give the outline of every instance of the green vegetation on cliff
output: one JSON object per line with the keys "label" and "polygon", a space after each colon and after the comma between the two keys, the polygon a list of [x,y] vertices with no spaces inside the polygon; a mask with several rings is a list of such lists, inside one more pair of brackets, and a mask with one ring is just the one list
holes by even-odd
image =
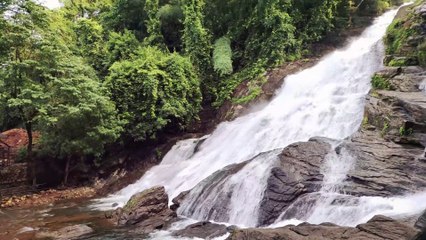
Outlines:
{"label": "green vegetation on cliff", "polygon": [[[403,12],[402,16],[396,19],[389,27],[385,38],[386,50],[386,54],[390,56],[385,63],[390,66],[404,66],[417,65],[426,66],[426,40],[422,24],[423,20],[421,14],[416,14],[416,10],[408,13]],[[415,6],[422,1],[417,1],[419,2],[413,5]]]}

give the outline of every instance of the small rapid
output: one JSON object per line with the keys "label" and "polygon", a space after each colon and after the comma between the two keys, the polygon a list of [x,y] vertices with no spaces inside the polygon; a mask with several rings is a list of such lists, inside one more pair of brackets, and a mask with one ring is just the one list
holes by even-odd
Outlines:
{"label": "small rapid", "polygon": [[[371,76],[383,67],[384,48],[381,40],[398,10],[391,10],[381,16],[357,38],[352,39],[349,45],[326,56],[315,66],[285,78],[283,86],[276,93],[276,97],[262,109],[238,118],[233,121],[221,123],[211,135],[198,139],[189,139],[178,142],[166,155],[160,165],[153,167],[138,181],[107,197],[96,202],[93,207],[103,210],[111,208],[112,204],[117,203],[121,206],[135,193],[156,185],[164,185],[171,199],[182,192],[194,188],[195,192],[204,190],[205,183],[215,173],[232,164],[238,164],[253,158],[262,153],[270,152],[260,158],[245,165],[241,171],[216,183],[209,193],[187,200],[179,214],[199,220],[214,220],[251,227],[256,225],[257,208],[265,185],[265,173],[274,166],[277,153],[272,150],[282,148],[299,141],[306,141],[312,137],[318,136],[341,140],[356,132],[360,125],[363,117],[365,97],[370,89]],[[345,225],[352,225],[366,220],[372,214],[378,212],[383,213],[392,208],[393,213],[407,212],[409,210],[397,208],[402,204],[407,204],[414,199],[424,198],[426,194],[407,198],[401,197],[391,198],[367,197],[355,198],[339,193],[340,186],[343,182],[355,159],[347,154],[336,156],[331,154],[323,167],[324,181],[321,191],[294,203],[292,207],[300,209],[292,212],[304,212],[309,214],[298,214],[290,216],[284,212],[274,226],[303,221],[317,223],[329,221]],[[216,203],[216,199],[226,194],[230,199],[224,208],[228,214],[208,213],[208,209]],[[353,219],[343,222],[347,215],[354,215]]]}

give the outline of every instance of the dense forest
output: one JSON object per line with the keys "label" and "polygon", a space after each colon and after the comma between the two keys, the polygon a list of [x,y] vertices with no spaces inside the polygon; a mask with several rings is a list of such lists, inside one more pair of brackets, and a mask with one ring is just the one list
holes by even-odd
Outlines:
{"label": "dense forest", "polygon": [[[309,53],[309,45],[321,40],[331,32],[347,28],[352,25],[356,15],[375,16],[395,4],[401,4],[400,0],[226,0],[64,0],[60,9],[50,10],[31,0],[0,0],[0,130],[22,127],[26,130],[29,141],[28,148],[21,151],[25,159],[35,169],[33,158],[43,156],[59,160],[65,167],[64,184],[71,164],[88,157],[99,163],[108,144],[126,144],[130,142],[142,142],[156,138],[165,128],[184,129],[198,118],[201,108],[218,108],[227,100],[246,103],[260,94],[266,70],[281,64],[299,59]],[[250,81],[250,92],[244,98],[232,99],[232,93],[242,81]],[[39,133],[41,137],[33,149],[33,132]]]}

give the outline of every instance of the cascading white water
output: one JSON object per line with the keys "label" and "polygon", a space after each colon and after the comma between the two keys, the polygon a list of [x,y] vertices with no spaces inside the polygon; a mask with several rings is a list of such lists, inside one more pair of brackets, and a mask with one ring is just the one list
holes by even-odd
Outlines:
{"label": "cascading white water", "polygon": [[[211,175],[192,189],[190,194],[186,198],[178,209],[178,214],[190,217],[199,220],[203,220],[207,219],[219,222],[224,222],[241,226],[256,226],[258,221],[259,202],[261,201],[270,171],[277,159],[277,156],[282,150],[276,150],[260,154],[243,166],[232,165]],[[234,172],[236,167],[238,171]]]}
{"label": "cascading white water", "polygon": [[[298,141],[305,141],[314,136],[320,136],[337,139],[342,139],[349,136],[357,130],[362,121],[364,106],[364,98],[370,88],[370,79],[373,73],[382,67],[382,60],[384,53],[381,41],[387,27],[391,22],[397,11],[392,10],[379,17],[361,36],[351,41],[350,45],[343,49],[335,51],[324,58],[313,67],[287,77],[284,82],[283,86],[277,93],[275,98],[261,110],[222,124],[196,148],[198,140],[192,139],[179,142],[167,155],[160,165],[154,167],[139,180],[105,199],[101,199],[95,206],[102,209],[110,208],[113,203],[118,203],[122,205],[135,193],[155,185],[164,185],[170,197],[175,197],[181,192],[192,188],[213,173],[231,164],[239,163],[254,157],[260,153],[283,147]],[[246,218],[253,212],[252,206],[245,206],[244,200],[249,195],[252,188],[257,189],[261,187],[262,181],[253,181],[248,184],[242,185],[234,190],[235,197],[234,201],[241,204],[231,204],[232,211],[237,212],[231,220],[235,223],[241,223],[254,226],[255,222],[245,222]],[[248,169],[255,175],[268,168],[274,161],[262,161],[260,166]],[[330,177],[328,181],[341,181]],[[201,204],[196,201],[192,204]]]}

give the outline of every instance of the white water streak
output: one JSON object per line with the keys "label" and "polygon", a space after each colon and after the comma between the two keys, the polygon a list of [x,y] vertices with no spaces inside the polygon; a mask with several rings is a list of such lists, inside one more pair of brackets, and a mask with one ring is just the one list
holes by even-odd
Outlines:
{"label": "white water streak", "polygon": [[277,160],[277,155],[282,151],[278,150],[260,154],[235,173],[225,173],[228,167],[214,174],[197,185],[185,199],[177,213],[199,220],[205,220],[205,219],[248,227],[257,225],[258,221],[259,204],[263,196],[271,168],[275,166],[274,162]]}

